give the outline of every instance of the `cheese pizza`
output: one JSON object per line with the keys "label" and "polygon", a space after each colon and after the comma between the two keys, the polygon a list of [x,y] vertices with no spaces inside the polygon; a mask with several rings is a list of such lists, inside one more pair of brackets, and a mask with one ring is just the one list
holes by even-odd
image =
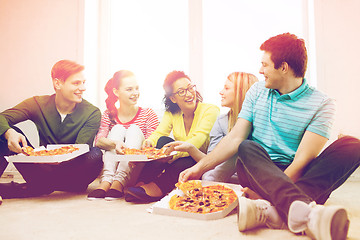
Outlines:
{"label": "cheese pizza", "polygon": [[217,184],[208,186],[202,186],[201,181],[195,180],[191,180],[186,182],[176,184],[177,187],[184,192],[184,196],[175,195],[170,198],[169,205],[170,209],[183,211],[187,212],[203,214],[216,212],[221,211],[225,209],[230,206],[233,202],[237,200],[237,196],[235,192],[229,187],[225,185],[221,184]]}
{"label": "cheese pizza", "polygon": [[46,150],[33,151],[35,150],[33,148],[29,146],[25,147],[22,148],[22,153],[23,153],[28,156],[48,156],[61,155],[71,153],[80,149],[72,145],[67,145],[54,149],[48,150],[44,149]]}
{"label": "cheese pizza", "polygon": [[166,154],[165,153],[166,148],[157,149],[153,147],[147,147],[142,149],[127,148],[123,148],[120,154],[127,155],[144,155],[149,159],[158,159],[170,156]]}

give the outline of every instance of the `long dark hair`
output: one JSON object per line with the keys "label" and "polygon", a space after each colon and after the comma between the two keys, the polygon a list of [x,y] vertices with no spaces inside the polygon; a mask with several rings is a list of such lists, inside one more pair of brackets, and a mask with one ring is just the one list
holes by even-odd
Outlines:
{"label": "long dark hair", "polygon": [[116,118],[118,113],[115,104],[118,100],[118,97],[114,94],[113,89],[118,89],[121,83],[122,79],[130,76],[134,76],[134,75],[131,71],[125,70],[121,70],[119,71],[114,73],[113,77],[109,80],[108,81],[105,87],[105,92],[106,92],[108,96],[106,100],[105,99],[106,105],[106,106],[109,112],[109,116],[111,121],[115,121]]}
{"label": "long dark hair", "polygon": [[[165,91],[165,95],[163,99],[164,104],[165,106],[165,110],[170,112],[174,114],[181,111],[180,106],[179,108],[178,104],[172,102],[170,98],[173,94],[173,90],[172,86],[175,81],[181,78],[186,78],[190,81],[192,80],[182,71],[171,71],[166,77],[163,84],[163,87]],[[197,90],[196,92],[196,101],[198,102],[202,102],[203,100],[202,96],[201,95]]]}

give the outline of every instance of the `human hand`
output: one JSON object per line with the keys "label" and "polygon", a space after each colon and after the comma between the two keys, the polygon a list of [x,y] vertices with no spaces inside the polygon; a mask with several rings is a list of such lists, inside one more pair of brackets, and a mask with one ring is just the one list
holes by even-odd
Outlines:
{"label": "human hand", "polygon": [[14,129],[11,128],[6,131],[4,136],[7,139],[8,145],[9,150],[16,153],[21,153],[22,151],[21,147],[27,147],[27,142],[25,136],[21,134],[14,130]]}
{"label": "human hand", "polygon": [[254,191],[247,187],[243,188],[241,190],[244,194],[245,197],[251,199],[255,200],[258,199],[264,199],[261,196]]}
{"label": "human hand", "polygon": [[176,151],[187,152],[189,153],[193,148],[197,148],[192,144],[187,142],[181,141],[173,141],[175,142],[171,142],[163,146],[172,149],[172,151]]}
{"label": "human hand", "polygon": [[195,164],[195,165],[187,169],[186,169],[179,174],[178,182],[185,182],[189,180],[196,180],[201,178],[202,174],[201,168],[199,168],[199,164]]}
{"label": "human hand", "polygon": [[149,147],[152,147],[152,143],[150,141],[146,140],[145,140],[142,145],[142,149]]}
{"label": "human hand", "polygon": [[123,149],[127,147],[126,146],[124,142],[120,141],[115,141],[115,150],[116,154],[120,154],[122,155],[124,154]]}

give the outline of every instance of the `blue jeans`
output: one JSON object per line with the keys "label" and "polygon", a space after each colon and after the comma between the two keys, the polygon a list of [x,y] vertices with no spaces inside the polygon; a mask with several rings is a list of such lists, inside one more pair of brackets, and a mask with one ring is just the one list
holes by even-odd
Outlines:
{"label": "blue jeans", "polygon": [[328,147],[316,158],[309,163],[305,168],[303,174],[295,183],[283,172],[287,166],[281,165],[277,165],[271,161],[270,157],[264,148],[257,143],[249,140],[246,140],[240,144],[238,151],[238,159],[236,167],[240,184],[244,187],[248,187],[273,204],[284,221],[287,222],[289,207],[293,201],[298,200],[308,203],[314,201],[319,204],[324,204],[332,192],[344,183],[360,164],[360,140],[352,137],[347,136],[337,140]]}
{"label": "blue jeans", "polygon": [[[97,178],[101,171],[103,166],[102,153],[100,149],[93,146],[90,151],[73,159],[56,164],[23,163],[13,163],[26,182],[29,188],[33,189],[39,195],[48,194],[54,191],[67,191],[74,192],[86,190],[88,185]],[[1,139],[0,144],[0,176],[2,175],[8,164],[4,157],[15,153],[10,152],[7,146],[7,142]],[[14,129],[21,133],[23,133],[18,129]],[[3,193],[3,198],[6,198],[5,194]]]}

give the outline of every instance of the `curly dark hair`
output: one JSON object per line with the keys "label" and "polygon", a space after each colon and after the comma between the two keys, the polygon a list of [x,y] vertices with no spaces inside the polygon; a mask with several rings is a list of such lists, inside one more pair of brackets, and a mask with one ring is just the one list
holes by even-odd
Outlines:
{"label": "curly dark hair", "polygon": [[[163,99],[164,104],[165,106],[165,110],[170,112],[174,114],[181,111],[181,110],[177,104],[172,102],[170,98],[173,94],[173,90],[172,86],[175,81],[181,78],[186,78],[191,81],[191,79],[182,71],[177,71],[173,70],[175,71],[170,72],[166,77],[163,84],[163,87],[165,91],[165,95]],[[202,102],[203,99],[201,95],[197,90],[196,93],[196,98],[197,102]]]}
{"label": "curly dark hair", "polygon": [[288,33],[283,33],[285,34],[280,34],[276,36],[272,37],[264,42],[260,47],[260,51],[261,50],[271,53],[271,59],[274,63],[275,70],[279,68],[284,61],[290,66],[294,73],[295,77],[304,77],[306,71],[307,65],[307,52],[304,40],[297,37],[296,35]]}

